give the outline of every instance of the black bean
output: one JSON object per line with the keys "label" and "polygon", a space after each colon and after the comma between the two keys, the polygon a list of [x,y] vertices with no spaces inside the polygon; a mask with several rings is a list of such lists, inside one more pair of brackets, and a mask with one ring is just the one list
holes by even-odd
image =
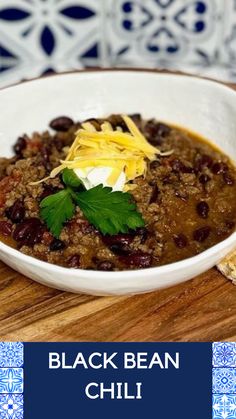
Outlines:
{"label": "black bean", "polygon": [[26,148],[27,144],[26,139],[23,137],[19,137],[16,142],[13,148],[15,153],[16,153],[17,156],[22,156],[22,153],[25,148]]}
{"label": "black bean", "polygon": [[160,193],[160,191],[156,183],[153,187],[151,195],[149,202],[149,204],[155,203],[156,202],[158,197]]}
{"label": "black bean", "polygon": [[6,221],[0,221],[0,234],[4,236],[10,236],[12,232],[12,224]]}
{"label": "black bean", "polygon": [[77,254],[73,255],[73,256],[69,258],[68,263],[69,267],[77,269],[80,267],[80,255]]}
{"label": "black bean", "polygon": [[209,210],[209,206],[206,201],[202,201],[198,203],[196,207],[197,212],[199,216],[203,218],[207,218],[208,216]]}
{"label": "black bean", "polygon": [[186,236],[184,234],[180,233],[180,234],[174,236],[173,239],[175,243],[175,245],[179,248],[185,248],[188,244],[188,240]]}
{"label": "black bean", "polygon": [[205,226],[205,227],[200,228],[194,231],[193,234],[193,239],[196,241],[200,242],[204,242],[208,237],[210,235],[211,229],[209,226]]}
{"label": "black bean", "polygon": [[235,182],[233,178],[227,173],[223,173],[223,179],[226,185],[231,186],[233,186]]}
{"label": "black bean", "polygon": [[93,118],[90,118],[85,121],[83,122],[88,122],[92,124],[94,128],[98,131],[101,131],[101,124],[97,119]]}
{"label": "black bean", "polygon": [[40,201],[49,196],[55,193],[56,193],[57,190],[58,189],[50,185],[44,185],[44,188],[42,193],[39,198]]}
{"label": "black bean", "polygon": [[40,220],[36,218],[29,218],[17,224],[17,225],[13,233],[13,238],[21,245],[33,246],[34,244],[39,243],[40,243],[44,232],[45,232],[45,228],[42,224]]}
{"label": "black bean", "polygon": [[23,202],[19,199],[17,200],[16,200],[14,204],[5,211],[6,216],[14,223],[18,223],[22,221],[24,219],[25,215],[25,210]]}
{"label": "black bean", "polygon": [[65,132],[69,130],[69,129],[74,123],[72,119],[68,117],[64,116],[60,116],[52,120],[49,125],[50,125],[51,128],[56,131],[60,131]]}
{"label": "black bean", "polygon": [[159,160],[154,160],[156,161],[151,162],[150,167],[151,170],[154,170],[160,167],[161,164]]}
{"label": "black bean", "polygon": [[64,242],[62,240],[54,238],[50,245],[50,251],[56,251],[63,250],[66,246]]}
{"label": "black bean", "polygon": [[199,182],[204,185],[205,184],[211,180],[210,176],[209,176],[206,174],[201,174],[199,178]]}
{"label": "black bean", "polygon": [[218,175],[222,173],[226,173],[228,170],[228,165],[223,162],[218,162],[214,163],[214,164],[211,169],[213,173],[214,174]]}
{"label": "black bean", "polygon": [[232,230],[234,227],[235,229],[235,222],[230,220],[226,220],[225,224],[227,228],[227,229]]}
{"label": "black bean", "polygon": [[133,121],[140,130],[141,128],[142,121],[141,116],[141,114],[137,113],[138,114],[132,114],[128,116],[133,120]]}
{"label": "black bean", "polygon": [[162,123],[158,123],[154,120],[150,120],[146,123],[144,131],[148,138],[150,142],[156,145],[160,145],[165,137],[170,134],[171,128],[167,125]]}
{"label": "black bean", "polygon": [[184,165],[179,159],[175,159],[170,162],[170,163],[173,171],[177,173],[182,171],[184,166]]}
{"label": "black bean", "polygon": [[121,116],[122,115],[112,114],[108,119],[114,129],[115,129],[119,126],[125,132],[129,131],[128,130],[128,128],[125,122]]}
{"label": "black bean", "polygon": [[135,235],[140,237],[140,240],[141,244],[145,243],[146,239],[147,241],[148,236],[148,232],[147,228],[143,227],[140,228],[139,228],[135,231]]}
{"label": "black bean", "polygon": [[114,265],[111,261],[105,260],[106,261],[102,261],[98,263],[97,268],[98,270],[107,271],[113,271],[114,269]]}
{"label": "black bean", "polygon": [[127,256],[122,256],[118,259],[123,263],[131,267],[146,268],[150,267],[152,263],[152,256],[149,254],[144,252],[138,251],[137,252],[133,252],[133,253]]}
{"label": "black bean", "polygon": [[206,168],[210,168],[211,167],[213,163],[213,160],[209,155],[205,154],[204,154],[197,158],[197,159],[195,163],[194,167],[197,172],[201,171]]}

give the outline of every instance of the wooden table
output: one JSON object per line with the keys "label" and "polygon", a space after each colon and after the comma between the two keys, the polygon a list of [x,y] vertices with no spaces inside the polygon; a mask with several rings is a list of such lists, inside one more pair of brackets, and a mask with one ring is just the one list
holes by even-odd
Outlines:
{"label": "wooden table", "polygon": [[218,272],[214,269],[184,284],[164,290],[138,296],[124,297],[98,297],[82,295],[77,295],[48,288],[32,281],[8,268],[4,264],[0,264],[0,340],[41,341],[211,341],[236,340],[236,288]]}
{"label": "wooden table", "polygon": [[[236,288],[215,269],[211,270],[188,282],[168,289],[138,296],[124,297],[98,297],[72,294],[48,288],[30,280],[14,271],[0,262],[0,340],[41,341],[213,341],[236,340]],[[236,84],[231,86],[236,90]]]}

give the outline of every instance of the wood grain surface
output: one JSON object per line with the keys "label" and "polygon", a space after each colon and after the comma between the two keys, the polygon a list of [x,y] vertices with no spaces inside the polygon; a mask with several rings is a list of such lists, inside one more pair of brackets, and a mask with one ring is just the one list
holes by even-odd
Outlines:
{"label": "wood grain surface", "polygon": [[77,295],[48,288],[32,281],[20,275],[4,265],[0,263],[0,340],[41,341],[209,341],[236,340],[236,288],[215,269],[211,270],[204,274],[186,283],[164,290],[142,295],[127,297],[97,297],[82,295]]}
{"label": "wood grain surface", "polygon": [[[171,288],[147,294],[128,297],[98,297],[83,295],[77,295],[48,288],[37,283],[19,274],[0,262],[0,341],[8,340],[33,341],[215,341],[236,340],[236,286],[222,276],[215,268],[192,280]],[[236,86],[231,85],[236,91]]]}

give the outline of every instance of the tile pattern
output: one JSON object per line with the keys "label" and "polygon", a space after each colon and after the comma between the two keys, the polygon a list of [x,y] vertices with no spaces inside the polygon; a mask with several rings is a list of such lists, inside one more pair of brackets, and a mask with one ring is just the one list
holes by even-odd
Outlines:
{"label": "tile pattern", "polygon": [[23,344],[19,342],[0,342],[0,366],[4,368],[0,368],[0,419],[23,419],[23,377],[24,373],[23,368],[24,361],[24,357]]}
{"label": "tile pattern", "polygon": [[0,0],[0,86],[54,71],[63,71],[89,66],[117,66],[121,65],[168,68],[181,70],[236,82],[236,0],[144,0],[85,0]]}
{"label": "tile pattern", "polygon": [[212,383],[213,399],[212,403],[213,409],[213,419],[236,419],[236,343],[224,342],[226,343],[213,343],[213,374]]}
{"label": "tile pattern", "polygon": [[81,1],[73,0],[62,0],[58,1],[50,0],[1,0],[0,5],[0,41],[1,85],[5,81],[14,82],[21,78],[28,77],[35,77],[41,74],[51,71],[63,71],[68,69],[79,68],[93,60],[94,56],[97,58],[98,30],[99,24],[99,2],[92,0]]}
{"label": "tile pattern", "polygon": [[114,64],[133,63],[140,65],[147,61],[154,64],[161,64],[181,62],[182,64],[189,63],[203,66],[212,64],[216,60],[218,52],[220,34],[218,24],[222,14],[222,1],[214,0],[195,1],[191,0],[180,1],[172,0],[168,1],[160,0],[146,0],[145,3],[140,0],[109,0],[110,8],[109,13],[111,18],[107,20],[107,39],[111,39],[112,60]]}
{"label": "tile pattern", "polygon": [[2,395],[0,393],[0,415],[1,419],[23,419],[23,395],[16,395],[12,394]]}
{"label": "tile pattern", "polygon": [[23,358],[24,354],[23,353],[23,344],[20,342],[0,342],[0,368],[5,367],[20,367],[22,366],[24,361]]}

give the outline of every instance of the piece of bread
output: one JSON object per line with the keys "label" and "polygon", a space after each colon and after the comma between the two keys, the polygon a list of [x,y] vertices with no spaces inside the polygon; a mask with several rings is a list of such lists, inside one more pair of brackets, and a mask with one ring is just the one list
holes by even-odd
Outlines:
{"label": "piece of bread", "polygon": [[217,267],[222,274],[232,281],[235,286],[236,284],[236,251],[235,251],[229,255],[220,262],[217,266]]}

